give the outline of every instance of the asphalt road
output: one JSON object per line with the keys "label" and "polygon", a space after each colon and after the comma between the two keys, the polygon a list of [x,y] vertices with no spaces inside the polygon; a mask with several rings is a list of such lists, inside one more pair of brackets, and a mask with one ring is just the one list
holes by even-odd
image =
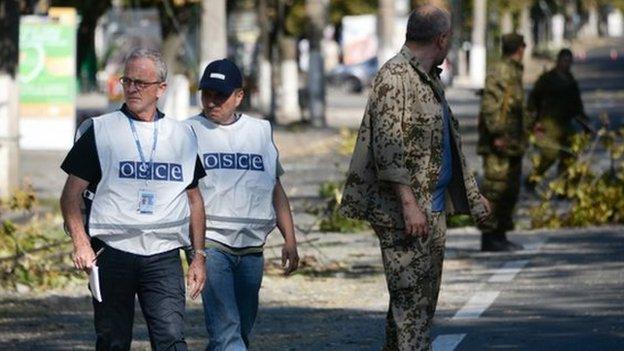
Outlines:
{"label": "asphalt road", "polygon": [[[466,295],[466,301],[460,309],[444,311],[436,320],[435,334],[439,343],[433,351],[467,350],[579,350],[624,350],[624,230],[613,229],[578,230],[546,233],[541,238],[544,242],[538,250],[513,254],[482,256],[489,261],[490,274],[481,275],[481,283],[476,290]],[[461,273],[455,279],[462,279]]]}

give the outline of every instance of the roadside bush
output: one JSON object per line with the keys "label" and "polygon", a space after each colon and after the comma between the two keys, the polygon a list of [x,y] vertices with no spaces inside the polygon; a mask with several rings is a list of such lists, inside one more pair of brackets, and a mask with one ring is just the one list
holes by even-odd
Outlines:
{"label": "roadside bush", "polygon": [[[561,174],[556,178],[548,182],[543,182],[538,191],[540,203],[529,210],[532,227],[536,228],[541,227],[553,228],[564,227],[579,227],[592,225],[615,224],[624,224],[624,129],[617,131],[612,131],[602,128],[597,133],[595,137],[585,134],[579,134],[572,136],[571,151],[578,156],[575,161]],[[605,170],[596,169],[597,162],[595,154],[598,147],[603,147],[609,158],[609,167]]]}
{"label": "roadside bush", "polygon": [[323,232],[354,232],[363,230],[369,227],[365,221],[356,220],[345,217],[338,213],[338,209],[342,196],[342,191],[345,181],[335,182],[328,181],[321,184],[319,190],[319,196],[324,200],[324,204],[323,208],[319,209],[316,214],[320,217],[319,230]]}
{"label": "roadside bush", "polygon": [[356,143],[358,134],[358,131],[345,128],[340,129],[340,137],[339,154],[347,156],[351,156],[355,148]]}
{"label": "roadside bush", "polygon": [[12,194],[6,199],[0,199],[0,215],[7,212],[12,211],[28,212],[33,211],[38,204],[38,202],[31,184],[26,183],[23,187],[12,192]]}
{"label": "roadside bush", "polygon": [[70,255],[72,248],[70,240],[60,228],[55,216],[49,215],[42,219],[35,218],[25,225],[17,225],[9,221],[4,221],[0,228],[0,287],[12,290],[32,290],[62,287],[73,281],[81,279],[81,274],[73,269]]}
{"label": "roadside bush", "polygon": [[81,274],[73,269],[70,255],[72,248],[70,239],[62,230],[60,224],[61,220],[59,214],[48,214],[41,218],[32,216],[39,203],[30,184],[12,193],[8,198],[0,201],[0,213],[6,218],[7,214],[26,215],[21,220],[26,224],[17,224],[10,220],[0,220],[0,288],[21,291],[63,287],[70,282],[84,279]]}

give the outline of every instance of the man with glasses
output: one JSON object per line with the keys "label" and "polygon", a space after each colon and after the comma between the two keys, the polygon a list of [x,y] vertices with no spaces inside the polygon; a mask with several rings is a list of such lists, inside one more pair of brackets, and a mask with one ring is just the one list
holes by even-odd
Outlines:
{"label": "man with glasses", "polygon": [[[165,119],[155,105],[165,91],[167,70],[159,52],[137,49],[126,58],[122,80],[125,102],[120,110],[94,118],[82,128],[82,132],[61,166],[68,176],[61,198],[61,206],[66,227],[73,240],[73,259],[75,267],[87,271],[98,268],[101,291],[101,301],[93,299],[95,328],[97,336],[96,350],[130,350],[136,294],[147,323],[152,350],[187,350],[183,334],[185,301],[185,287],[179,249],[191,245],[196,252],[190,264],[187,282],[191,297],[196,298],[202,290],[205,278],[204,257],[204,206],[197,182],[205,173],[197,156],[197,144],[194,134],[188,126],[171,119]],[[82,219],[80,207],[84,200],[87,212],[86,223]]]}

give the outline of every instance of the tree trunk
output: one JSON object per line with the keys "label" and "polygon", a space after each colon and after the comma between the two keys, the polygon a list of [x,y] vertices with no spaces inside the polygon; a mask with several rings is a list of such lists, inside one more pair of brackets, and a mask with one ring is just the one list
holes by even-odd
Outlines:
{"label": "tree trunk", "polygon": [[299,86],[299,81],[296,49],[296,41],[292,38],[282,38],[280,42],[281,64],[280,63],[281,73],[280,106],[278,123],[283,124],[298,121],[301,115],[298,98]]}
{"label": "tree trunk", "polygon": [[520,31],[524,38],[526,44],[525,55],[525,59],[529,57],[532,53],[534,45],[533,34],[533,25],[532,20],[530,16],[530,6],[528,2],[525,2],[522,8],[520,16]]}
{"label": "tree trunk", "polygon": [[266,115],[271,115],[272,97],[272,73],[270,60],[271,52],[271,45],[269,29],[268,8],[267,0],[259,0],[259,7],[260,41],[260,51],[258,57],[258,71],[256,84],[257,88],[256,107],[260,112]]}
{"label": "tree trunk", "polygon": [[485,81],[486,69],[486,49],[485,45],[486,31],[486,24],[487,18],[486,14],[487,8],[486,0],[475,0],[473,10],[472,46],[470,53],[470,72],[471,82],[474,87],[479,88],[483,87]]}
{"label": "tree trunk", "polygon": [[227,36],[226,27],[227,23],[226,0],[202,0],[201,20],[200,39],[200,66],[199,70],[200,75],[209,62],[227,57]]}
{"label": "tree trunk", "polygon": [[504,10],[501,16],[501,30],[502,34],[505,34],[510,33],[514,31],[513,21],[511,12],[508,10]]}
{"label": "tree trunk", "polygon": [[308,78],[308,90],[310,114],[310,118],[313,126],[318,127],[326,127],[325,113],[326,111],[325,94],[325,88],[324,65],[321,49],[322,32],[325,26],[327,14],[326,13],[326,1],[322,0],[307,0],[306,7],[309,18],[309,32],[310,48]]}
{"label": "tree trunk", "polygon": [[0,122],[0,197],[8,197],[12,191],[19,186],[19,129],[18,104],[19,98],[17,82],[15,78],[17,73],[19,52],[19,31],[20,15],[18,1],[3,1],[0,5]]}
{"label": "tree trunk", "polygon": [[394,36],[395,8],[395,0],[379,0],[379,12],[377,21],[378,35],[379,41],[378,54],[379,64],[382,65],[395,54],[393,46]]}

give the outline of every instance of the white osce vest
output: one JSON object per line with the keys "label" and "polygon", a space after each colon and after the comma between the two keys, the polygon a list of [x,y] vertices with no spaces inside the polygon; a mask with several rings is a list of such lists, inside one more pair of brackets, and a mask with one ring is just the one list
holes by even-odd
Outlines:
{"label": "white osce vest", "polygon": [[206,216],[206,238],[234,248],[258,247],[264,245],[267,236],[277,224],[273,204],[273,191],[276,183],[277,151],[272,139],[270,122],[243,115],[234,123],[229,125],[219,125],[200,115],[189,118],[186,122],[193,128],[197,137],[200,157],[207,176],[200,181],[200,189],[204,200]]}
{"label": "white osce vest", "polygon": [[[189,245],[189,205],[185,189],[193,180],[197,154],[197,146],[195,137],[191,129],[182,123],[164,117],[154,122],[134,122],[146,162],[149,162],[153,143],[153,129],[155,124],[158,130],[157,145],[151,167],[147,169],[139,168],[141,160],[128,119],[122,112],[118,111],[92,119],[97,149],[102,173],[102,177],[95,192],[89,217],[89,234],[102,240],[116,249],[141,255],[151,255]],[[139,190],[147,190],[156,195],[152,214],[139,213]]]}

